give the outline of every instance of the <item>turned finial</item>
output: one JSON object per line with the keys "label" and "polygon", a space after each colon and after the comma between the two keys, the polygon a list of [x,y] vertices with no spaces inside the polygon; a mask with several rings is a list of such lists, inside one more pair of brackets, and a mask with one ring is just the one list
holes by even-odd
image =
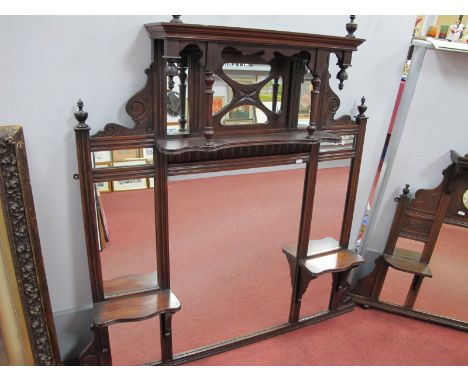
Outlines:
{"label": "turned finial", "polygon": [[359,112],[358,117],[365,117],[365,113],[367,109],[367,106],[365,105],[366,99],[364,96],[361,99],[361,104],[357,107]]}
{"label": "turned finial", "polygon": [[354,21],[356,17],[355,15],[350,15],[350,22],[346,24],[346,29],[348,33],[346,36],[346,37],[351,38],[355,38],[354,33],[357,29],[358,25]]}
{"label": "turned finial", "polygon": [[169,21],[172,23],[182,23],[184,22],[180,19],[181,15],[172,15],[173,19],[172,17],[172,20]]}
{"label": "turned finial", "polygon": [[85,123],[88,116],[88,113],[84,111],[83,110],[84,103],[80,98],[77,103],[78,108],[79,110],[78,111],[74,113],[75,118],[78,122],[78,125],[76,125],[76,128],[88,128],[89,126]]}
{"label": "turned finial", "polygon": [[410,188],[409,190],[410,185],[408,184],[406,184],[404,189],[403,190],[403,195],[407,196],[410,192]]}
{"label": "turned finial", "polygon": [[342,90],[344,86],[344,84],[343,86],[344,81],[348,79],[348,74],[346,70],[348,66],[349,65],[340,65],[340,70],[337,74],[336,78],[339,80],[339,84],[338,86],[339,90]]}
{"label": "turned finial", "polygon": [[396,202],[400,202],[403,199],[407,199],[410,192],[410,188],[409,190],[410,185],[408,184],[407,183],[404,189],[403,190],[401,195],[400,193],[400,196],[394,198],[395,203]]}

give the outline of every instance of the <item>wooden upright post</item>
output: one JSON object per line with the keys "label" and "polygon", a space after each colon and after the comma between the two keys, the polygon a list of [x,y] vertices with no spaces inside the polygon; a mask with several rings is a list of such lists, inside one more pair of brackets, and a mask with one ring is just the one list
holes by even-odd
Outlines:
{"label": "wooden upright post", "polygon": [[311,145],[310,159],[306,166],[303,193],[300,224],[298,242],[297,246],[295,272],[293,280],[293,289],[290,308],[289,321],[291,323],[298,322],[302,298],[302,290],[301,285],[303,280],[301,280],[302,274],[300,271],[301,262],[307,255],[312,218],[314,202],[316,179],[317,179],[318,161],[320,144],[318,142]]}

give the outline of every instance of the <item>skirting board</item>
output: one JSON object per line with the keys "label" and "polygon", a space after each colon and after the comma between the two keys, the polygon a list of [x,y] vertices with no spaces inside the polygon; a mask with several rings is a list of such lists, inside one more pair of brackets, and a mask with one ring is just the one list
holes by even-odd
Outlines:
{"label": "skirting board", "polygon": [[93,320],[92,317],[92,305],[83,307],[55,312],[54,313],[54,318],[62,361],[76,360],[83,349],[88,345],[92,338],[92,333],[90,329]]}

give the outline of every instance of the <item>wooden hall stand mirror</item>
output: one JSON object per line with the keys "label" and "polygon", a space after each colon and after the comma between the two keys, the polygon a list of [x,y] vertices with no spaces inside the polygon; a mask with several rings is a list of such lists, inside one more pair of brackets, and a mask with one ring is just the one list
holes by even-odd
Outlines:
{"label": "wooden hall stand mirror", "polygon": [[[147,72],[148,81],[145,87],[128,101],[126,109],[135,122],[133,129],[110,123],[91,137],[82,101],[78,103],[76,135],[80,181],[90,274],[94,305],[93,341],[81,355],[81,364],[110,365],[112,361],[108,330],[109,325],[145,320],[159,315],[161,359],[150,364],[179,364],[222,352],[296,329],[351,311],[355,306],[348,296],[349,286],[347,279],[350,270],[362,263],[363,259],[348,249],[367,118],[364,97],[358,109],[359,113],[353,120],[349,115],[334,119],[340,101],[329,85],[329,64],[331,55],[336,55],[340,69],[337,75],[340,91],[348,76],[346,70],[351,64],[352,54],[364,40],[353,37],[357,27],[353,15],[346,27],[347,37],[338,37],[263,30],[184,24],[177,15],[171,22],[144,25],[152,41],[153,60]],[[172,348],[172,316],[183,307],[171,289],[171,275],[169,241],[168,176],[273,166],[293,163],[306,163],[298,242],[282,248],[289,264],[292,289],[288,319],[284,324],[221,343],[174,355]],[[154,185],[157,274],[128,275],[103,282],[99,253],[101,224],[94,183],[154,177]],[[348,158],[351,162],[340,239],[309,240],[318,163]],[[310,281],[329,272],[333,277],[328,310],[305,318],[299,318],[302,296]],[[154,162],[132,166],[92,168],[92,153],[131,148],[154,150]],[[231,64],[269,66],[269,72],[254,83],[239,82],[227,75],[224,69]],[[305,78],[311,85],[308,124],[306,128],[298,128],[301,86]],[[214,110],[214,77],[224,80],[232,90],[230,101]],[[262,88],[271,83],[272,92],[267,106],[261,96]],[[168,114],[179,116],[178,129],[169,129]],[[210,194],[205,197],[206,206],[210,206]],[[348,145],[337,146],[346,138]]]}
{"label": "wooden hall stand mirror", "polygon": [[[466,310],[466,298],[468,291],[466,287],[467,263],[468,194],[468,154],[462,156],[452,150],[450,156],[452,163],[442,172],[443,178],[440,184],[432,189],[420,189],[416,191],[414,197],[410,197],[409,184],[405,187],[402,194],[395,199],[397,206],[387,242],[383,255],[377,259],[375,270],[359,281],[353,299],[362,305],[463,330],[468,330],[468,322]],[[442,238],[443,232],[448,232],[451,242],[447,244],[447,238]],[[399,294],[406,294],[401,302],[394,301]]]}

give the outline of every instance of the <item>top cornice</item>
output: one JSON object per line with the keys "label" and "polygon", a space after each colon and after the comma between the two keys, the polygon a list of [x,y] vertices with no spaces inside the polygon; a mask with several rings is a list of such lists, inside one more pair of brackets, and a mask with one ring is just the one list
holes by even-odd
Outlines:
{"label": "top cornice", "polygon": [[333,50],[341,50],[354,51],[366,40],[352,37],[344,37],[271,30],[205,25],[161,22],[163,23],[156,23],[146,24],[145,27],[151,38],[157,40],[178,40],[187,42],[191,41],[196,42],[205,42],[240,43],[270,46],[276,46],[302,48],[327,48]]}

